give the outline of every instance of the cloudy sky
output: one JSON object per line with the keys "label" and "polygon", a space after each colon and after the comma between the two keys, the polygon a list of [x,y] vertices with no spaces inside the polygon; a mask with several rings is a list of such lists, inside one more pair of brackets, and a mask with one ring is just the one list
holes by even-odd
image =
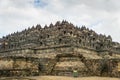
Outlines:
{"label": "cloudy sky", "polygon": [[109,35],[111,35],[113,39],[113,41],[117,41],[120,42],[120,0],[0,0],[0,37],[4,36],[2,35],[8,35],[6,34],[10,33],[23,30],[24,29],[32,26],[37,24],[41,24],[43,27],[46,23],[48,26],[51,22],[54,23],[57,21],[62,21],[63,19],[73,23],[75,25],[80,26],[84,25],[89,28],[94,30],[98,33]]}

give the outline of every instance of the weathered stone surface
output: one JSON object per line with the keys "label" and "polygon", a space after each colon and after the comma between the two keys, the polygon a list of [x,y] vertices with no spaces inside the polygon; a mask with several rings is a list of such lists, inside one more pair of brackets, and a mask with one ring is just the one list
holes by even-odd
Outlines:
{"label": "weathered stone surface", "polygon": [[29,28],[22,31],[11,34],[8,35],[2,38],[0,38],[0,76],[18,76],[39,75],[60,75],[71,76],[73,75],[73,71],[76,70],[78,71],[78,76],[103,76],[120,77],[120,44],[116,42],[113,42],[111,36],[106,36],[101,34],[97,34],[94,30],[90,30],[84,26],[80,28],[76,27],[72,24],[65,21],[60,22],[58,21],[55,25],[51,24],[48,26],[46,25],[43,29],[39,24],[35,27]]}

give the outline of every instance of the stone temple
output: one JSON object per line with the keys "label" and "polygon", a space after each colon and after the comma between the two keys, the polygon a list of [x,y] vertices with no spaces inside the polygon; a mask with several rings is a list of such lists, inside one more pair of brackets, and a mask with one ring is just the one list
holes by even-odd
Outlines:
{"label": "stone temple", "polygon": [[84,26],[80,27],[74,26],[73,24],[63,20],[62,22],[58,21],[54,24],[51,23],[49,26],[45,25],[43,29],[40,25],[32,26],[34,27],[30,28],[26,29],[20,32],[17,32],[7,35],[2,38],[0,38],[0,76],[26,76],[45,75],[49,75],[68,76],[72,76],[75,69],[78,73],[78,76],[103,76],[120,77],[120,44],[117,42],[113,42],[111,36],[107,36],[100,34],[98,34],[94,31],[89,29]]}

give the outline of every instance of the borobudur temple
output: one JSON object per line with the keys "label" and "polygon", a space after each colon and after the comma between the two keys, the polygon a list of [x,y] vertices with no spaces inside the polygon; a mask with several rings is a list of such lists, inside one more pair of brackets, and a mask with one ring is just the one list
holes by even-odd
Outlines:
{"label": "borobudur temple", "polygon": [[68,76],[73,76],[73,72],[75,69],[78,73],[78,76],[103,76],[120,77],[120,44],[117,42],[112,41],[112,40],[111,36],[107,36],[105,35],[99,34],[92,30],[85,27],[86,26],[78,27],[73,25],[73,24],[63,20],[62,22],[58,21],[54,24],[51,23],[48,27],[46,24],[43,28],[41,25],[37,25],[19,32],[17,32],[7,35],[2,38],[0,38],[0,76],[28,76],[43,75],[47,75]]}

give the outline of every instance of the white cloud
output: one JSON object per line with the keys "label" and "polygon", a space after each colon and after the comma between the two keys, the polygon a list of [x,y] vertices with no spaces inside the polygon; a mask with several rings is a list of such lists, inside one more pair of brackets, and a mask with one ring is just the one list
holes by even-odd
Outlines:
{"label": "white cloud", "polygon": [[7,34],[18,30],[22,30],[29,27],[30,26],[38,24],[44,25],[47,24],[49,25],[51,22],[55,23],[56,21],[65,19],[69,21],[78,26],[85,25],[90,28],[96,31],[96,32],[112,36],[114,41],[119,41],[120,43],[119,33],[120,35],[120,15],[119,17],[120,11],[120,1],[118,0],[78,0],[40,0],[40,6],[34,4],[34,0],[1,0],[0,3],[0,36],[6,35]]}

